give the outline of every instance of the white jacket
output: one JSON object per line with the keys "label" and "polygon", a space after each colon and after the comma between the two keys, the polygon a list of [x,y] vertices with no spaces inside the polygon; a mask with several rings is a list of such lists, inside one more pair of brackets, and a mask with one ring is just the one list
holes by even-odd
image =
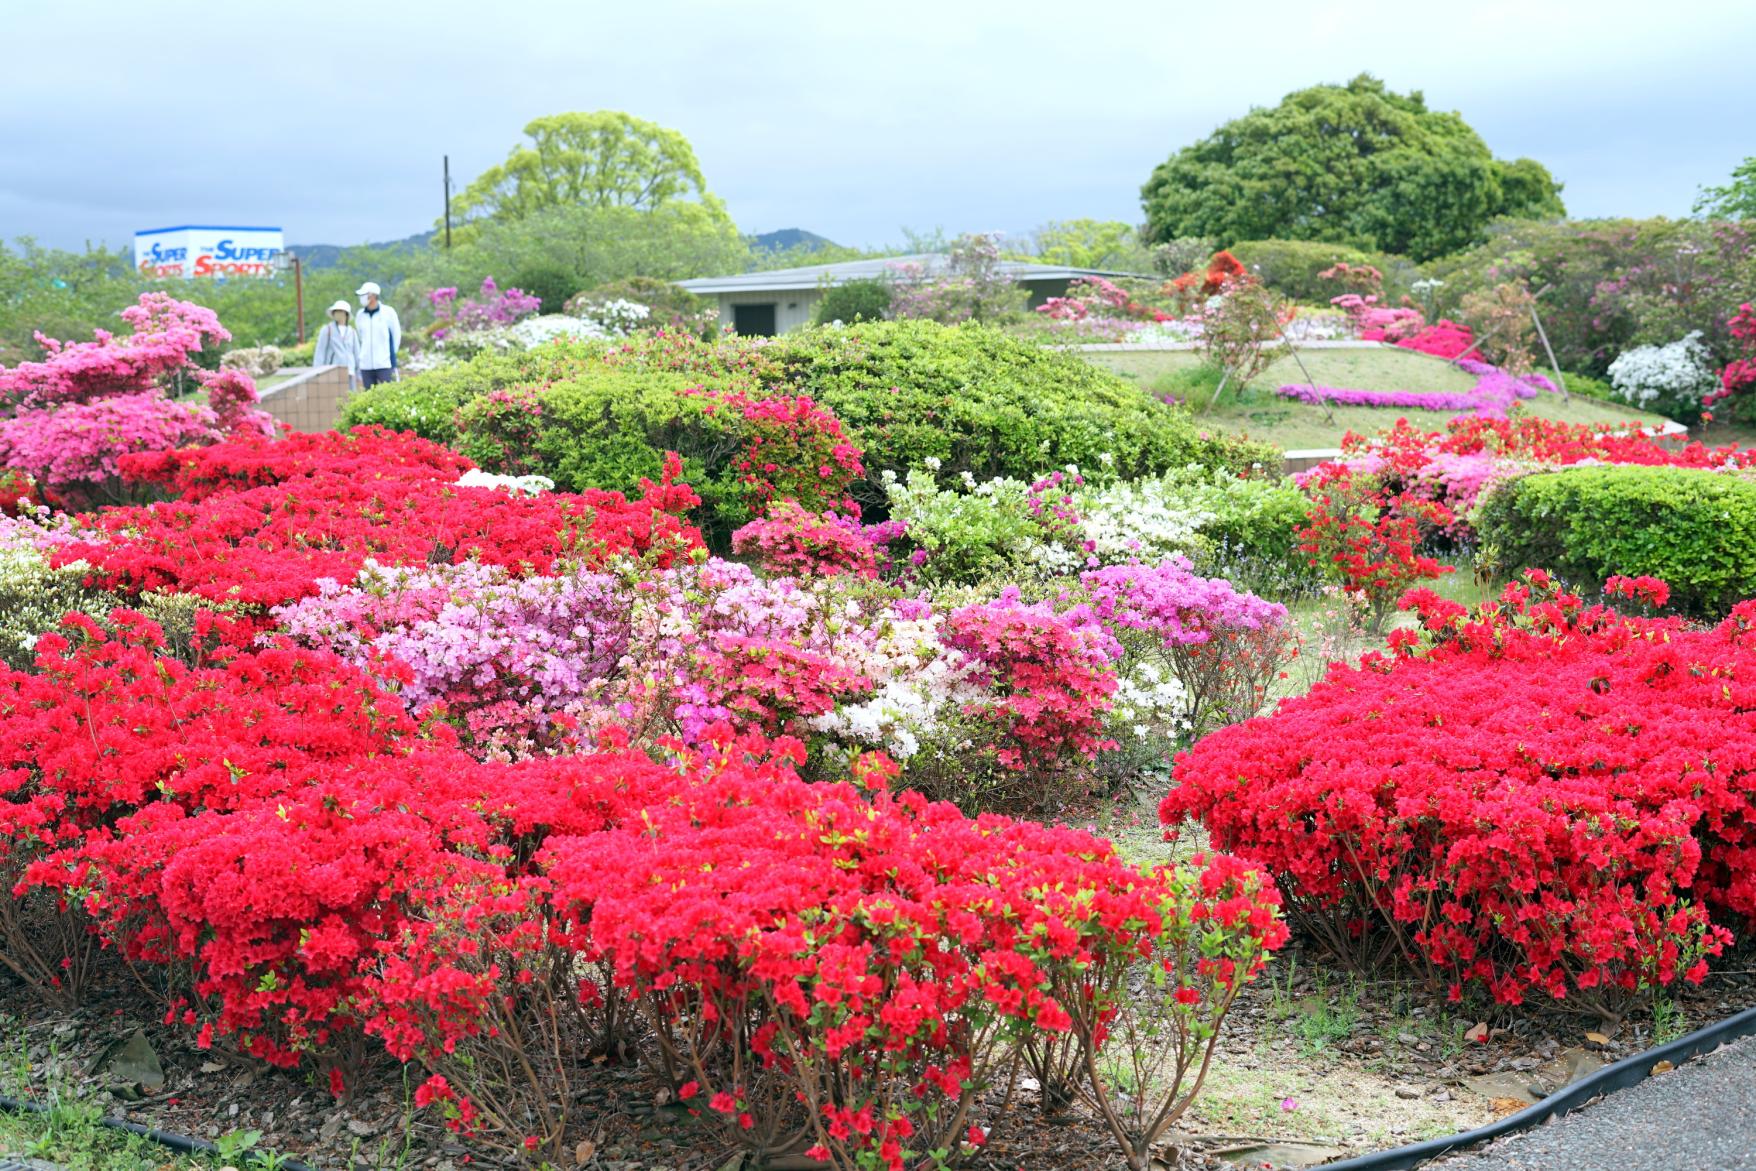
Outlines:
{"label": "white jacket", "polygon": [[360,338],[358,368],[362,370],[393,369],[397,367],[397,351],[400,346],[401,334],[400,322],[395,309],[381,300],[375,312],[362,307],[355,316],[355,326]]}

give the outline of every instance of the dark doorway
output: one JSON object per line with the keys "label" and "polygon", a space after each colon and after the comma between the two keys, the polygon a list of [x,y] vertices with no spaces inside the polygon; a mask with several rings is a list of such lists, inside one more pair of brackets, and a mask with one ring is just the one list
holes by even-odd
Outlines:
{"label": "dark doorway", "polygon": [[758,336],[774,336],[776,332],[776,306],[773,302],[765,304],[738,304],[733,306],[733,326],[738,335],[747,337]]}

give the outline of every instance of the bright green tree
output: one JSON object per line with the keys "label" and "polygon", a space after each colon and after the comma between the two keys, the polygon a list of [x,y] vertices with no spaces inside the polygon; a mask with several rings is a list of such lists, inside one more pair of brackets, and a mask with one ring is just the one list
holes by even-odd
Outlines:
{"label": "bright green tree", "polygon": [[1142,191],[1151,242],[1190,236],[1209,236],[1222,246],[1241,240],[1280,238],[1343,243],[1427,260],[1478,242],[1488,221],[1500,216],[1546,218],[1564,215],[1558,185],[1542,165],[1529,159],[1499,161],[1458,113],[1429,110],[1420,92],[1398,95],[1367,74],[1342,85],[1320,85],[1292,93],[1274,108],[1256,109],[1179,152],[1155,169]]}
{"label": "bright green tree", "polygon": [[[416,278],[428,287],[477,283],[488,274],[506,283],[537,269],[565,271],[574,292],[612,281],[638,276],[674,280],[744,271],[751,257],[747,242],[724,213],[698,203],[676,202],[648,210],[625,206],[572,205],[547,208],[513,220],[482,220],[449,251],[429,252],[430,264]],[[545,303],[545,311],[561,307]]]}
{"label": "bright green tree", "polygon": [[1694,214],[1707,218],[1733,220],[1756,219],[1756,155],[1747,158],[1732,171],[1730,182],[1726,185],[1703,188],[1694,206]]}
{"label": "bright green tree", "polygon": [[513,148],[506,161],[485,171],[454,201],[453,212],[465,219],[516,219],[550,208],[576,206],[649,210],[687,200],[717,209],[717,202],[709,193],[691,144],[678,132],[618,111],[564,113],[536,119],[523,128],[528,141]]}
{"label": "bright green tree", "polygon": [[1044,263],[1080,268],[1139,271],[1148,271],[1151,261],[1135,227],[1120,221],[1104,221],[1083,218],[1047,223],[1034,233],[1036,252],[1034,258]]}

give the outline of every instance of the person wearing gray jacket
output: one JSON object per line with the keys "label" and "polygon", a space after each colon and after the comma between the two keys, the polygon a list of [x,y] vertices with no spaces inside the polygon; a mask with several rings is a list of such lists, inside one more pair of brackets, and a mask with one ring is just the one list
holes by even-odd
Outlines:
{"label": "person wearing gray jacket", "polygon": [[360,338],[352,323],[352,309],[344,298],[330,307],[331,320],[325,323],[317,337],[313,361],[315,366],[345,366],[348,370],[350,392],[358,387],[360,380],[359,360],[360,352]]}

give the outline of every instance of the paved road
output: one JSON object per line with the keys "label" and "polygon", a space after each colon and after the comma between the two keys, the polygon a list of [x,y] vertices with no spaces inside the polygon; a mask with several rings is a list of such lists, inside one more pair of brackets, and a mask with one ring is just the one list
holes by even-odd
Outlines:
{"label": "paved road", "polygon": [[1490,1144],[1469,1154],[1448,1157],[1426,1165],[1435,1171],[1756,1171],[1756,1036],[1726,1046],[1670,1072],[1649,1079],[1555,1120]]}

